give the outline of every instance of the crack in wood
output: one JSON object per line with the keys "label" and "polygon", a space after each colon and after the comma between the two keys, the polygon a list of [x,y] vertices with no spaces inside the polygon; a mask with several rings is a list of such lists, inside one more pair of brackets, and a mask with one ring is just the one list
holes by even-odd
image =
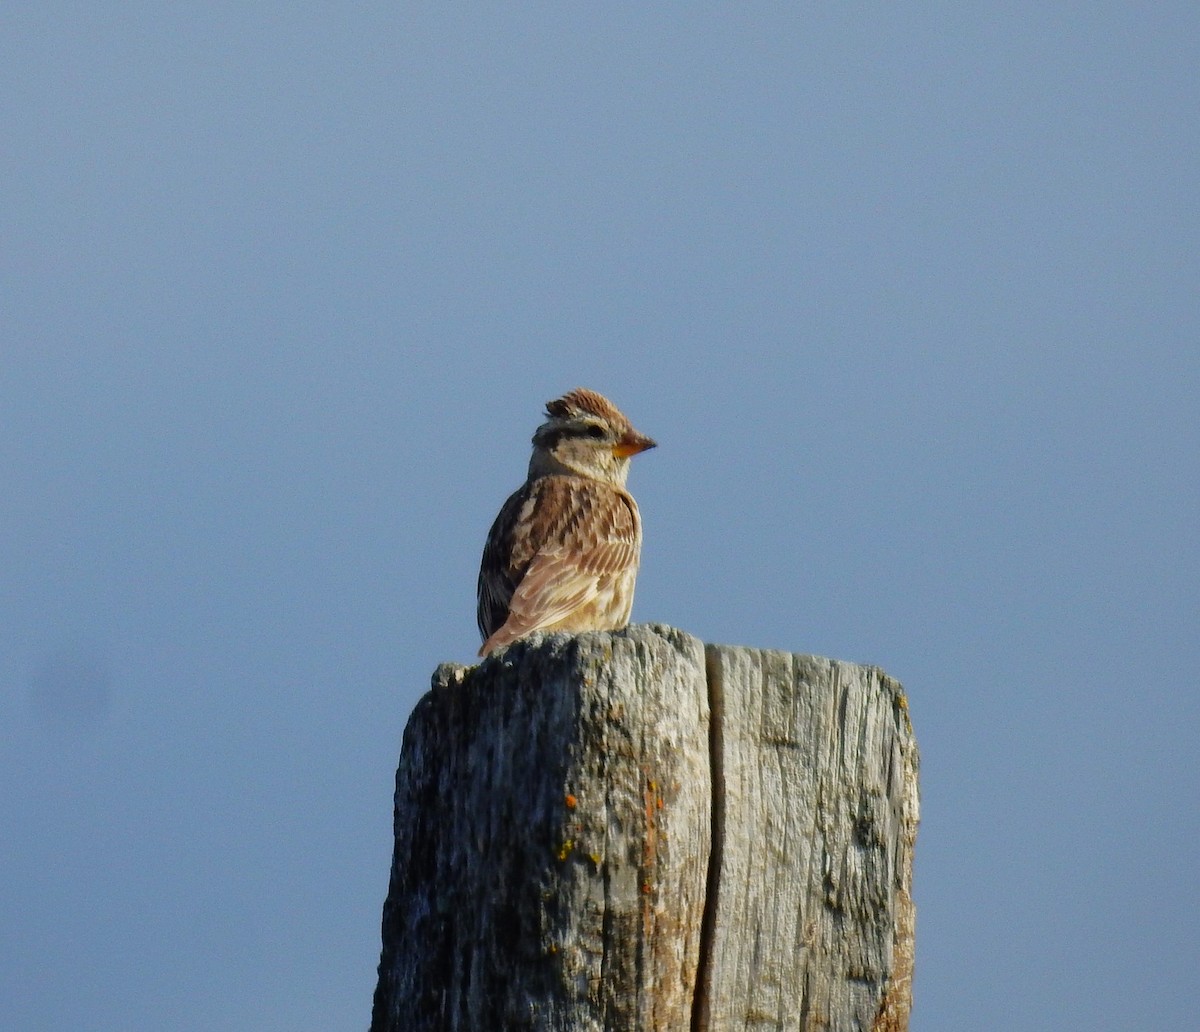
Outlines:
{"label": "crack in wood", "polygon": [[725,832],[725,801],[723,722],[724,718],[724,693],[720,667],[706,646],[705,655],[705,668],[709,707],[710,788],[711,797],[710,849],[699,941],[696,983],[691,1022],[691,1032],[708,1032],[709,1026],[712,970]]}

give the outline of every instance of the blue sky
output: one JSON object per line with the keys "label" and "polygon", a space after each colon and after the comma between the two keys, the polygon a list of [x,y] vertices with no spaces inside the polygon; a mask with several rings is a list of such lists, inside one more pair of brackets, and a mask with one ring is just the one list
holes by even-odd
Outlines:
{"label": "blue sky", "polygon": [[366,1027],[390,853],[391,785],[403,724],[438,661],[474,657],[474,581],[484,534],[500,502],[520,481],[543,402],[579,384],[608,393],[661,446],[633,464],[647,534],[634,619],[669,622],[703,638],[874,662],[905,682],[922,755],[923,822],[915,858],[919,931],[913,1031],[1188,1027],[1200,920],[1200,775],[1196,766],[1200,472],[1199,11],[1194,4],[630,5],[190,5],[41,3],[10,8],[1,44],[0,463],[7,491],[0,512],[0,826],[0,1008],[20,1030],[321,1030]]}

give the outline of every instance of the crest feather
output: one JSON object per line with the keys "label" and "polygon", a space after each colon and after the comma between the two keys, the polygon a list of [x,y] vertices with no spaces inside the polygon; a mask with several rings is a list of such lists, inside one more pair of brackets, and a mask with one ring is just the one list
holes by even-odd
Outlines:
{"label": "crest feather", "polygon": [[575,415],[588,414],[601,418],[614,427],[629,427],[628,419],[608,399],[596,392],[585,388],[579,387],[546,404],[546,414],[552,418],[570,418]]}

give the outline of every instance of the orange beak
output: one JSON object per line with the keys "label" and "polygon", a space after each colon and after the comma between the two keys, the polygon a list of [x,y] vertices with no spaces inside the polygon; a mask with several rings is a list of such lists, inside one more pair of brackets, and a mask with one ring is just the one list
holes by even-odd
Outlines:
{"label": "orange beak", "polygon": [[657,442],[646,436],[636,432],[632,432],[624,437],[613,446],[612,451],[617,458],[626,458],[655,447]]}

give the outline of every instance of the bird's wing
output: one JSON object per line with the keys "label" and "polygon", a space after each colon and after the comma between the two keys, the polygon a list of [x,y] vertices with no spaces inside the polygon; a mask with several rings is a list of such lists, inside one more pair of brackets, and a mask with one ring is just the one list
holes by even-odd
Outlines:
{"label": "bird's wing", "polygon": [[483,552],[477,586],[477,621],[482,637],[486,640],[504,624],[517,582],[534,553],[528,538],[528,517],[536,500],[533,496],[533,484],[526,483],[506,500],[489,531]]}
{"label": "bird's wing", "polygon": [[485,644],[484,651],[488,652],[536,630],[554,625],[595,598],[602,583],[611,576],[623,573],[637,562],[637,548],[632,543],[614,543],[599,545],[588,554],[588,562],[582,564],[578,555],[567,552],[540,553],[534,560],[510,601],[508,617],[503,625]]}
{"label": "bird's wing", "polygon": [[[480,653],[485,654],[533,631],[553,625],[595,598],[601,585],[637,566],[640,547],[640,529],[633,501],[620,489],[568,477],[546,477],[532,483],[529,495],[520,503],[524,519],[518,520],[522,532],[512,541],[510,573],[516,585],[507,603],[507,614],[501,626],[490,633]],[[485,592],[481,587],[481,611]]]}

